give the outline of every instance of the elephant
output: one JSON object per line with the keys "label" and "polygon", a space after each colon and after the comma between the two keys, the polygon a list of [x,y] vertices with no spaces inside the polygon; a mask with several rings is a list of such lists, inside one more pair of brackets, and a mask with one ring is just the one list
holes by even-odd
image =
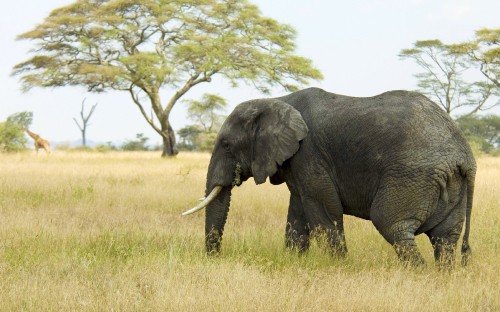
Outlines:
{"label": "elephant", "polygon": [[218,134],[209,164],[206,183],[205,199],[184,215],[206,208],[205,229],[205,246],[208,254],[218,254],[229,209],[232,188],[253,177],[256,184],[264,183],[268,178],[274,186],[285,182],[291,194],[285,231],[285,246],[302,253],[309,248],[311,237],[321,232],[328,248],[335,256],[344,257],[347,252],[344,231],[343,214],[350,215],[371,221],[383,238],[392,245],[401,263],[418,266],[425,262],[416,245],[415,236],[425,232],[433,247],[435,260],[438,266],[454,266],[455,251],[465,222],[461,251],[463,266],[468,262],[471,252],[469,244],[470,223],[476,168],[476,163],[470,147],[464,136],[451,118],[433,102],[420,93],[408,91],[389,91],[373,97],[353,97],[331,93],[318,88],[308,88],[280,97],[246,101],[236,106],[224,122]]}

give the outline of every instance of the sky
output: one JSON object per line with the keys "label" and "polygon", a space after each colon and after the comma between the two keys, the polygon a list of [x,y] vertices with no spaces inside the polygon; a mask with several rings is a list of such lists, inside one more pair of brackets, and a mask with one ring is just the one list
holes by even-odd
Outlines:
{"label": "sky", "polygon": [[[351,96],[370,96],[396,89],[415,90],[417,81],[413,75],[419,71],[419,67],[409,60],[402,60],[397,56],[402,49],[411,48],[416,40],[439,39],[445,43],[457,43],[473,39],[475,29],[500,27],[500,0],[361,0],[343,1],[321,0],[249,0],[259,7],[263,15],[293,26],[297,32],[297,54],[311,59],[315,67],[322,72],[324,79],[320,81],[311,81],[310,86],[319,87],[327,91]],[[5,2],[2,7],[3,16],[0,20],[0,41],[2,45],[0,61],[0,121],[4,121],[11,114],[23,111],[31,111],[34,115],[31,129],[51,142],[62,143],[80,141],[81,134],[73,118],[78,118],[84,98],[88,110],[91,105],[98,103],[87,130],[87,140],[100,143],[111,142],[118,144],[124,141],[134,139],[137,133],[142,133],[150,139],[150,145],[159,144],[160,138],[145,121],[127,93],[114,91],[102,94],[88,93],[85,88],[69,87],[45,89],[35,88],[26,93],[21,92],[19,77],[11,77],[12,67],[30,58],[29,50],[33,47],[33,42],[16,40],[16,36],[32,29],[43,21],[53,9],[70,4],[73,0],[21,0]],[[270,95],[264,95],[244,83],[234,89],[221,80],[208,84],[200,85],[188,93],[186,99],[199,99],[204,92],[215,93],[227,99],[229,106],[227,114],[239,103],[251,99],[284,95],[288,92],[278,88],[274,89]],[[172,112],[171,121],[175,131],[190,123],[186,116],[185,104],[178,103]],[[165,89],[161,95],[165,101],[172,95]]]}

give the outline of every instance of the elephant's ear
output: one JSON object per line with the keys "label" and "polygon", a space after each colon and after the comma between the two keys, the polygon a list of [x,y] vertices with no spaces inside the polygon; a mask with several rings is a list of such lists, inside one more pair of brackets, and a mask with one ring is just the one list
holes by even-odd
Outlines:
{"label": "elephant's ear", "polygon": [[265,182],[267,177],[273,176],[281,164],[296,153],[300,147],[299,142],[307,136],[308,128],[300,113],[290,105],[282,101],[276,100],[261,101],[259,112],[254,121],[255,138],[253,151],[252,172],[256,184],[260,184]]}

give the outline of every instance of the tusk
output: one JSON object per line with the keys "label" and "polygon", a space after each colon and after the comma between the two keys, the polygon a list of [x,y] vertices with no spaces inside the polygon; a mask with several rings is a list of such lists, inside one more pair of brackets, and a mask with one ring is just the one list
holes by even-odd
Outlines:
{"label": "tusk", "polygon": [[182,213],[181,215],[185,216],[186,215],[191,214],[200,210],[206,207],[222,190],[222,186],[215,186],[207,197],[203,199],[203,201],[193,208]]}

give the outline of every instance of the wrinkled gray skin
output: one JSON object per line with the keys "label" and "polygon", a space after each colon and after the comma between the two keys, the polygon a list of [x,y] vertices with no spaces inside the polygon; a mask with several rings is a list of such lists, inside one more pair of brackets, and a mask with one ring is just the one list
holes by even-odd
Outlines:
{"label": "wrinkled gray skin", "polygon": [[222,191],[206,209],[206,248],[208,253],[218,253],[230,203],[231,189],[251,177],[260,185],[269,177],[272,184],[286,183],[291,193],[286,228],[286,246],[302,252],[308,249],[311,235],[320,232],[326,237],[327,244],[333,253],[342,256],[347,252],[344,235],[343,214],[351,215],[372,221],[375,227],[388,242],[393,245],[398,256],[403,262],[418,265],[424,262],[415,242],[415,234],[426,233],[434,248],[437,263],[452,266],[456,247],[465,219],[466,225],[462,248],[462,261],[464,265],[470,254],[468,239],[476,166],[470,147],[452,119],[435,104],[421,94],[404,91],[392,91],[370,98],[357,98],[333,94],[316,88],[309,88],[280,98],[253,100],[238,105],[224,123],[219,133],[208,169],[206,189],[207,194],[216,186],[223,186]]}

